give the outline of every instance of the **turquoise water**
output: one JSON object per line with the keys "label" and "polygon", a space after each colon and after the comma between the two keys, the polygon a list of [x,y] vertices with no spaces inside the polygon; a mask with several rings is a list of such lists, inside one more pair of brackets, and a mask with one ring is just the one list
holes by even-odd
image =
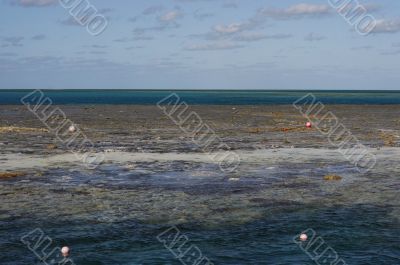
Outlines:
{"label": "turquoise water", "polygon": [[[55,104],[155,104],[160,100],[173,92],[177,93],[181,98],[189,104],[243,105],[264,104],[291,104],[299,98],[311,92],[321,101],[326,104],[400,104],[400,91],[277,91],[194,91],[183,91],[135,90],[64,90],[60,91],[48,90],[43,90],[46,96],[50,97]],[[31,91],[27,90],[0,90],[0,104],[21,104],[20,99]]]}

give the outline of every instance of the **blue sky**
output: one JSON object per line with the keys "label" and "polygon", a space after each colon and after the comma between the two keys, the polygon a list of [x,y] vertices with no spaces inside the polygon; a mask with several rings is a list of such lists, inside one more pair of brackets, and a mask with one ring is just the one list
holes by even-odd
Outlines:
{"label": "blue sky", "polygon": [[[57,0],[0,0],[0,89],[219,89],[400,89],[400,0],[351,1],[351,5],[360,4],[376,19],[376,25],[367,36],[360,35],[330,4],[329,0],[305,0],[301,1],[289,0],[270,1],[266,0],[113,0],[89,0],[99,15],[104,15],[108,23],[104,31],[96,36],[89,34],[85,25],[81,25]],[[78,3],[83,0],[67,0]]]}

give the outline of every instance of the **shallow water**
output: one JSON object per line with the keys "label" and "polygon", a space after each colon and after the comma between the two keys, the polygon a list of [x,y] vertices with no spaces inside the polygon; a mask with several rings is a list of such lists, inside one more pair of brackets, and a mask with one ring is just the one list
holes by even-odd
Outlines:
{"label": "shallow water", "polygon": [[[27,177],[0,181],[0,194],[2,201],[0,216],[0,264],[43,264],[20,240],[22,236],[39,227],[52,239],[55,246],[69,245],[72,249],[71,257],[75,264],[182,264],[157,239],[157,235],[174,225],[196,246],[215,264],[315,264],[292,239],[304,230],[311,228],[349,264],[400,264],[400,230],[399,215],[397,169],[385,169],[381,167],[363,177],[347,163],[296,156],[292,160],[244,161],[234,174],[223,174],[215,164],[191,161],[154,161],[107,163],[94,170],[86,170],[75,164],[62,164],[39,171],[33,169]],[[328,173],[343,175],[343,182],[325,182],[322,177]]]}

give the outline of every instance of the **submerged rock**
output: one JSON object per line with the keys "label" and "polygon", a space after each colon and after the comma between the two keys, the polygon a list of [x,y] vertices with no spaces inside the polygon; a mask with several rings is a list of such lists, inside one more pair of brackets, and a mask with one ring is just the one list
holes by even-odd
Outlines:
{"label": "submerged rock", "polygon": [[9,132],[16,133],[21,133],[38,132],[49,132],[49,130],[48,129],[38,128],[20,127],[10,126],[6,126],[4,127],[0,127],[0,133],[11,133]]}
{"label": "submerged rock", "polygon": [[24,172],[0,172],[0,179],[4,179],[13,178],[21,176],[25,176],[27,174]]}
{"label": "submerged rock", "polygon": [[324,180],[329,181],[338,181],[342,180],[342,177],[337,175],[326,175],[324,178]]}
{"label": "submerged rock", "polygon": [[248,132],[249,133],[257,134],[262,132],[262,129],[260,128],[250,128],[247,130]]}
{"label": "submerged rock", "polygon": [[46,147],[46,149],[51,150],[57,149],[57,145],[53,144],[48,144]]}

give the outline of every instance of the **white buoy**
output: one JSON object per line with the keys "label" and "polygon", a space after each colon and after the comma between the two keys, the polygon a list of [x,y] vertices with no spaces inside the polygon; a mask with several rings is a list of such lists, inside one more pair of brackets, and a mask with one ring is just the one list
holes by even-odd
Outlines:
{"label": "white buoy", "polygon": [[305,241],[307,241],[308,237],[306,234],[301,234],[300,236],[300,240],[304,242]]}
{"label": "white buoy", "polygon": [[62,246],[61,252],[64,257],[68,256],[70,251],[69,247],[65,246],[63,248]]}

